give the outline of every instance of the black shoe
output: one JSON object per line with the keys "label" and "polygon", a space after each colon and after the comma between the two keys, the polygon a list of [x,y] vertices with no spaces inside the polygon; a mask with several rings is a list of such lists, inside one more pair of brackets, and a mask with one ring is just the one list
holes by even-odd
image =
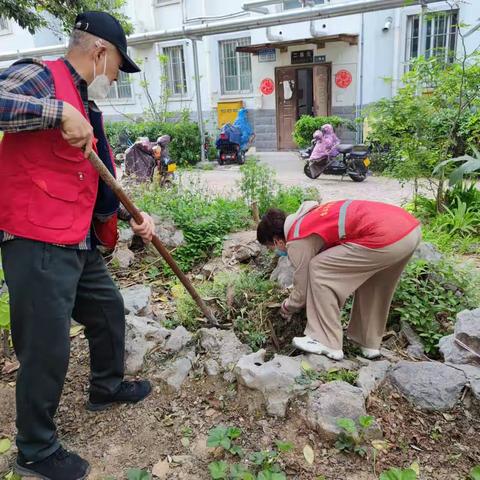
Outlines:
{"label": "black shoe", "polygon": [[46,458],[37,462],[27,462],[22,454],[19,452],[14,468],[15,473],[22,477],[32,477],[44,480],[81,480],[86,479],[90,470],[89,463],[76,454],[68,451],[60,446],[55,452]]}
{"label": "black shoe", "polygon": [[87,403],[87,410],[92,411],[100,411],[106,409],[115,403],[136,403],[146,398],[151,393],[152,389],[150,382],[146,380],[140,381],[123,381],[120,385],[120,387],[115,394],[108,396],[90,395],[90,399]]}

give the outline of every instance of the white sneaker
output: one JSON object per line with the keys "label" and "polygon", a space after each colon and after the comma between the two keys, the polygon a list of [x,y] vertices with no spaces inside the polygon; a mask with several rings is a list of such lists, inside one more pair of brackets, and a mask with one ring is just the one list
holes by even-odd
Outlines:
{"label": "white sneaker", "polygon": [[379,349],[373,349],[362,347],[361,348],[361,352],[362,356],[368,359],[375,359],[381,356],[381,353]]}
{"label": "white sneaker", "polygon": [[293,346],[297,348],[306,352],[320,355],[324,355],[333,360],[339,361],[344,358],[344,354],[342,350],[335,350],[325,346],[316,340],[308,336],[302,337],[294,337],[292,341]]}

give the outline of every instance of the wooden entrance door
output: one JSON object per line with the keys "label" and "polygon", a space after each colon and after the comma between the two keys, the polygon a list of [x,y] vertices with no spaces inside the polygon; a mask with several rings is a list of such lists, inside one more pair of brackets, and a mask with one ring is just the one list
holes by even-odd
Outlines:
{"label": "wooden entrance door", "polygon": [[[311,113],[315,116],[328,116],[331,112],[331,66],[327,64],[309,66],[283,67],[276,69],[276,94],[277,116],[277,150],[294,150],[299,147],[293,141],[292,134],[296,122],[302,113]],[[313,109],[311,109],[309,100],[305,97],[312,94],[313,90]],[[298,95],[300,83],[302,83],[302,94]],[[299,83],[299,73],[304,75]],[[313,85],[306,84],[313,81]]]}
{"label": "wooden entrance door", "polygon": [[297,100],[296,77],[296,71],[295,67],[276,68],[276,83],[277,123],[277,146],[279,150],[292,150],[296,148],[292,138],[292,134],[297,118]]}

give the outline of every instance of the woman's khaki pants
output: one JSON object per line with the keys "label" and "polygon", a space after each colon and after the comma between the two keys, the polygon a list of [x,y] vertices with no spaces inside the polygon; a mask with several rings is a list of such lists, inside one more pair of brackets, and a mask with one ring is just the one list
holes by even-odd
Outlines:
{"label": "woman's khaki pants", "polygon": [[380,249],[372,249],[349,243],[324,250],[313,258],[309,265],[309,277],[306,308],[308,321],[305,334],[317,340],[324,345],[333,349],[343,349],[343,335],[341,321],[341,309],[349,296],[354,292],[354,302],[347,334],[350,339],[364,347],[378,349],[381,344],[393,295],[403,271],[421,240],[421,229],[418,227],[398,242]]}

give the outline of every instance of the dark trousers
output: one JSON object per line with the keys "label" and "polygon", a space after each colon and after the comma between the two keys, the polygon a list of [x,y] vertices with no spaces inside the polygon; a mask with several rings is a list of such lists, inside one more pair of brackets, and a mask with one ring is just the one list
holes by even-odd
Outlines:
{"label": "dark trousers", "polygon": [[108,273],[103,259],[98,251],[80,251],[24,239],[16,239],[1,244],[3,267],[10,297],[12,338],[15,352],[20,363],[16,387],[17,427],[17,447],[28,461],[38,461],[50,455],[59,447],[54,419],[62,391],[69,361],[70,347],[69,333],[71,318],[84,325],[90,349],[90,393],[99,396],[109,395],[118,389],[124,373],[125,321],[123,299]]}

